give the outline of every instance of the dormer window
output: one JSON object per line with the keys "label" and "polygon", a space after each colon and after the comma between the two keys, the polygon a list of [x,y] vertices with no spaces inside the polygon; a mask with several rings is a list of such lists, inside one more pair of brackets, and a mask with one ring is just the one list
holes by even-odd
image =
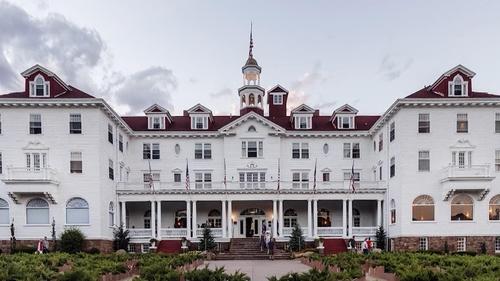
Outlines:
{"label": "dormer window", "polygon": [[467,83],[463,79],[461,75],[456,75],[453,80],[454,81],[449,82],[449,96],[454,96],[458,97],[462,96],[466,96],[468,95],[467,90],[468,90]]}
{"label": "dormer window", "polygon": [[295,125],[295,129],[311,129],[312,127],[312,117],[310,116],[295,116],[294,120]]}
{"label": "dormer window", "polygon": [[283,95],[281,94],[274,94],[273,97],[273,104],[276,105],[282,105],[283,103]]}
{"label": "dormer window", "polygon": [[165,118],[161,116],[149,116],[148,119],[148,128],[151,129],[165,129]]}
{"label": "dormer window", "polygon": [[204,130],[208,129],[208,116],[192,116],[191,119],[191,129]]}
{"label": "dormer window", "polygon": [[48,97],[49,95],[49,82],[44,79],[42,75],[39,75],[35,77],[34,81],[30,81],[30,96],[33,97]]}
{"label": "dormer window", "polygon": [[354,129],[354,116],[339,116],[338,119],[338,128],[341,129]]}

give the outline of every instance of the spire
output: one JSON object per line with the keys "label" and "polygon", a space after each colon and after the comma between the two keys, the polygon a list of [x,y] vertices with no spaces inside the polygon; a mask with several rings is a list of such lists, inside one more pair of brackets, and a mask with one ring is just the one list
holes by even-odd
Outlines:
{"label": "spire", "polygon": [[253,38],[252,34],[253,28],[253,23],[251,22],[250,38],[249,53],[249,58],[253,58]]}

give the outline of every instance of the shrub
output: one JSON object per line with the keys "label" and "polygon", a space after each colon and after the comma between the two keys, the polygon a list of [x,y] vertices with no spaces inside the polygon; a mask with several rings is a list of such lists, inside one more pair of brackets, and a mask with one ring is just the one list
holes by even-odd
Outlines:
{"label": "shrub", "polygon": [[113,232],[114,238],[114,250],[116,251],[121,249],[127,251],[130,239],[129,235],[129,231],[124,228],[123,224],[120,225],[120,226],[116,228]]}
{"label": "shrub", "polygon": [[303,235],[302,230],[298,224],[296,224],[292,231],[289,242],[289,247],[291,251],[299,251],[303,249],[305,245],[304,239]]}
{"label": "shrub", "polygon": [[100,254],[100,250],[97,248],[93,247],[91,248],[86,252],[89,254]]}
{"label": "shrub", "polygon": [[385,230],[384,230],[383,226],[381,226],[377,229],[376,234],[376,244],[377,248],[384,250],[385,250],[386,246],[386,240],[387,238]]}
{"label": "shrub", "polygon": [[199,249],[202,251],[210,251],[216,248],[217,244],[216,246],[215,240],[213,236],[210,228],[206,227],[203,230],[203,236],[200,240],[199,245]]}
{"label": "shrub", "polygon": [[84,240],[85,238],[83,234],[79,229],[75,228],[69,228],[71,229],[66,229],[61,235],[60,247],[63,252],[72,253],[82,252],[83,246]]}
{"label": "shrub", "polygon": [[94,279],[91,274],[87,271],[82,269],[76,269],[76,270],[64,273],[57,279],[60,281],[94,281]]}

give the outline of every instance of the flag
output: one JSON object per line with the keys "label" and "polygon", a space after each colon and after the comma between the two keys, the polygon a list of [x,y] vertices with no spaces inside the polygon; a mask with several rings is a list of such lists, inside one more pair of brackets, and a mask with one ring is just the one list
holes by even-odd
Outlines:
{"label": "flag", "polygon": [[223,181],[225,189],[227,189],[227,180],[226,165],[226,161],[224,157],[224,179]]}
{"label": "flag", "polygon": [[186,190],[189,190],[190,188],[190,183],[189,172],[188,161],[186,158],[186,175],[185,179],[186,183],[186,187],[185,185]]}
{"label": "flag", "polygon": [[149,171],[148,180],[150,190],[154,193],[154,187],[153,176],[152,172],[151,165],[150,161],[148,160],[149,167]]}
{"label": "flag", "polygon": [[352,192],[355,192],[355,184],[354,169],[354,159],[353,162],[351,172],[350,184],[351,186]]}
{"label": "flag", "polygon": [[314,174],[314,178],[313,189],[314,193],[316,191],[317,177],[317,158],[315,161]]}
{"label": "flag", "polygon": [[278,157],[278,172],[277,185],[277,189],[279,192],[280,188],[280,160]]}

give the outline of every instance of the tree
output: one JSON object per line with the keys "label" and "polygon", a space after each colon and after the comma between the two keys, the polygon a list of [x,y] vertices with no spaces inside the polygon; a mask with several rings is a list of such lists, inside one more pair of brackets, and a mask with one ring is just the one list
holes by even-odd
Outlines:
{"label": "tree", "polygon": [[61,235],[60,247],[63,252],[72,253],[74,253],[81,252],[83,248],[83,245],[85,237],[84,235],[79,229],[75,228],[71,228],[64,230],[64,231]]}
{"label": "tree", "polygon": [[302,230],[297,223],[294,228],[292,230],[291,236],[289,242],[289,247],[291,251],[299,251],[304,248],[304,239]]}
{"label": "tree", "polygon": [[386,242],[387,236],[383,226],[381,226],[377,229],[376,236],[376,242],[377,248],[384,250],[385,250],[386,246]]}
{"label": "tree", "polygon": [[203,230],[203,236],[200,240],[199,249],[203,251],[210,251],[216,248],[216,243],[211,231],[211,229],[206,226],[205,227]]}
{"label": "tree", "polygon": [[120,225],[120,226],[116,228],[113,232],[114,238],[114,247],[115,251],[118,250],[122,249],[126,251],[128,250],[128,247],[130,239],[129,235],[129,231],[124,228],[123,224]]}

